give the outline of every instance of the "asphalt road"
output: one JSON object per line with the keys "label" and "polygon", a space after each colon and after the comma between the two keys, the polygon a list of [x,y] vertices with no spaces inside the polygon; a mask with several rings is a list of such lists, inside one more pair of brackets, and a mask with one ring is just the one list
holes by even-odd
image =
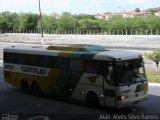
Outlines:
{"label": "asphalt road", "polygon": [[[148,50],[160,50],[160,35],[57,35],[51,34],[53,35],[44,34],[43,40],[45,44],[90,44],[103,45],[108,47],[109,48],[122,48],[135,49]],[[0,34],[0,42],[21,43],[41,43],[42,39],[40,34],[18,34],[13,33],[9,34]]]}
{"label": "asphalt road", "polygon": [[[14,87],[4,82],[3,73],[3,66],[1,61],[0,64],[0,115],[3,119],[4,116],[15,116],[17,115],[19,119],[20,120],[23,118],[26,118],[23,120],[26,120],[31,117],[39,115],[43,115],[47,116],[52,120],[76,120],[74,119],[81,120],[95,120],[99,120],[101,115],[113,115],[117,114],[119,112],[120,115],[124,116],[127,114],[131,115],[136,113],[137,114],[141,115],[142,114],[152,114],[157,115],[160,111],[159,106],[160,108],[160,95],[159,90],[160,92],[160,86],[155,86],[151,85],[149,88],[149,99],[146,101],[142,103],[132,106],[129,107],[117,112],[113,109],[109,108],[92,108],[88,107],[85,105],[81,104],[69,103],[64,101],[60,101],[50,97],[37,97],[31,94],[26,94],[19,88]],[[108,119],[110,119],[110,116],[109,117]]]}

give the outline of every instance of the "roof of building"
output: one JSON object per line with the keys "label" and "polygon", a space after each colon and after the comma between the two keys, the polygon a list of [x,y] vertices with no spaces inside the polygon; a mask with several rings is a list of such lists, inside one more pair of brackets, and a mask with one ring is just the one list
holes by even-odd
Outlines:
{"label": "roof of building", "polygon": [[113,13],[107,13],[103,14],[97,13],[99,14],[95,14],[95,16],[103,16],[101,17],[110,16],[122,16],[122,14],[120,13],[115,13],[111,14]]}
{"label": "roof of building", "polygon": [[131,15],[142,15],[147,13],[149,12],[145,12],[141,11],[142,12],[127,12],[124,14]]}

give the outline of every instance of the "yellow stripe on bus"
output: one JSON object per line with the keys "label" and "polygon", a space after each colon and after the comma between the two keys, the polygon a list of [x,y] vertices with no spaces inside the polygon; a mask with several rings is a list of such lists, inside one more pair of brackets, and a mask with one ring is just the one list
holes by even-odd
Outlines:
{"label": "yellow stripe on bus", "polygon": [[30,88],[31,88],[31,84],[33,81],[37,81],[37,82],[40,86],[42,92],[47,93],[51,93],[53,91],[53,87],[55,84],[57,79],[60,74],[60,70],[55,69],[51,69],[47,77],[43,77],[39,76],[26,74],[22,73],[18,73],[14,72],[4,71],[4,73],[6,77],[5,76],[5,81],[11,84],[19,87],[21,86],[20,83],[21,85],[21,80],[25,79],[27,82]]}

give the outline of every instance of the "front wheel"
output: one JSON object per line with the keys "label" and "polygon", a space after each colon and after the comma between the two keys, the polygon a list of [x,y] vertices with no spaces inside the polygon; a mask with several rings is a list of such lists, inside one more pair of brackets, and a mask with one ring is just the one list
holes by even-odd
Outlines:
{"label": "front wheel", "polygon": [[88,92],[86,96],[86,101],[87,105],[91,106],[92,107],[98,107],[100,104],[99,99],[95,92]]}

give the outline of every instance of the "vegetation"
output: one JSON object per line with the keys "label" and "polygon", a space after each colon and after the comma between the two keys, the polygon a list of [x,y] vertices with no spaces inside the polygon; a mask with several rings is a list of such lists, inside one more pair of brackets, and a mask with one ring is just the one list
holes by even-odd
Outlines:
{"label": "vegetation", "polygon": [[151,72],[147,72],[147,77],[149,81],[149,82],[160,83],[160,72],[156,72],[150,71]]}
{"label": "vegetation", "polygon": [[156,63],[156,70],[158,73],[158,69],[160,58],[160,51],[156,51],[152,52],[149,52],[144,54],[145,56],[146,57],[150,59]]}
{"label": "vegetation", "polygon": [[[51,16],[43,15],[42,18],[43,24],[43,28],[45,32],[58,31],[71,31],[69,32],[74,31],[80,30],[84,31],[84,33],[88,31],[95,31],[99,33],[99,32],[104,31],[115,31],[114,34],[125,34],[127,29],[127,34],[147,34],[151,33],[156,34],[160,34],[160,17],[156,16],[151,16],[140,18],[126,18],[126,19],[121,16],[115,16],[111,18],[108,20],[101,19],[97,19],[92,15],[72,15],[72,14],[68,12],[63,12],[59,18],[56,18]],[[39,30],[40,28],[40,18],[38,14],[28,13],[17,13],[4,12],[0,13],[0,32],[5,33],[6,31],[15,32],[28,32],[31,30]],[[136,11],[140,11],[137,7]],[[126,25],[126,30],[125,29],[125,23]]]}

